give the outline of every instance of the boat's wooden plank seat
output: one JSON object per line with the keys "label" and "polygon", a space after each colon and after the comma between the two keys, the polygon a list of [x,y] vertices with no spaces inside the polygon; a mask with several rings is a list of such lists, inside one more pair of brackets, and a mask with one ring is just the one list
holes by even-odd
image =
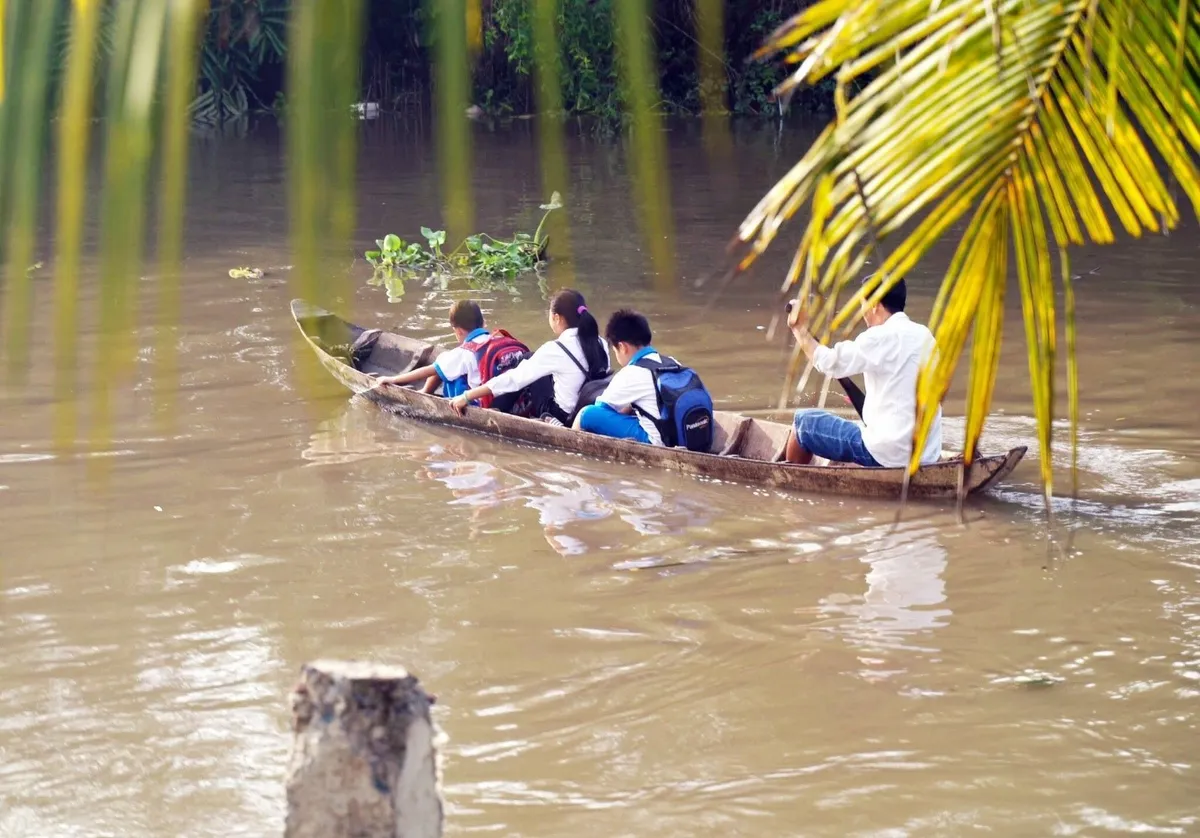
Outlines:
{"label": "boat's wooden plank seat", "polygon": [[[741,456],[741,450],[748,431],[754,420],[750,417],[741,416],[737,421],[732,431],[727,434],[723,445],[718,446],[719,440],[714,440],[713,450],[721,456]],[[718,427],[724,429],[724,423],[718,423]]]}
{"label": "boat's wooden plank seat", "polygon": [[358,369],[369,374],[391,375],[412,370],[429,364],[440,351],[438,347],[390,333],[382,332],[374,343],[368,357],[358,365]]}

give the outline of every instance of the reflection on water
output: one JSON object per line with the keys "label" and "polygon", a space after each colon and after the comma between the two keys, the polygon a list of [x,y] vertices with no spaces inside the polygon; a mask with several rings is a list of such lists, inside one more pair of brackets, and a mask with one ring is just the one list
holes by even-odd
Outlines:
{"label": "reflection on water", "polygon": [[[311,463],[348,463],[371,457],[393,457],[423,464],[416,474],[421,478],[436,481],[449,490],[448,507],[467,507],[470,522],[480,523],[482,510],[496,511],[501,518],[509,505],[535,510],[549,547],[564,556],[611,548],[600,538],[590,545],[587,539],[570,531],[574,522],[592,523],[614,518],[630,527],[633,535],[681,534],[709,523],[712,509],[702,499],[685,492],[668,495],[648,482],[613,477],[611,473],[588,467],[586,460],[575,456],[554,455],[542,458],[549,464],[558,458],[560,467],[551,469],[512,467],[502,470],[489,463],[471,460],[468,446],[462,439],[447,439],[429,426],[393,417],[381,418],[373,405],[355,398],[333,417],[321,423],[302,456]],[[471,539],[481,532],[474,526],[466,527]]]}
{"label": "reflection on water", "polygon": [[946,600],[943,575],[947,562],[947,553],[938,541],[936,529],[920,526],[884,527],[862,533],[858,540],[865,552],[858,560],[866,567],[864,595],[846,601],[841,597],[822,597],[820,611],[835,622],[830,628],[863,648],[918,647],[924,637],[927,643],[933,639],[933,630],[945,626],[950,616],[949,609],[939,608]]}
{"label": "reflection on water", "polygon": [[[194,182],[177,419],[166,431],[152,408],[148,358],[139,363],[134,388],[120,403],[107,490],[86,483],[87,450],[54,453],[51,347],[36,345],[29,389],[0,394],[0,820],[0,836],[219,836],[277,834],[281,825],[289,691],[300,663],[321,654],[405,663],[439,694],[451,832],[532,835],[880,835],[1196,833],[1196,701],[1200,694],[1200,451],[1190,411],[1199,374],[1195,230],[1117,246],[1079,287],[1083,418],[1079,499],[1057,498],[1048,522],[1030,462],[993,498],[968,505],[962,526],[950,509],[912,504],[898,521],[891,505],[793,495],[596,462],[404,420],[353,398],[302,393],[285,276],[230,280],[231,264],[285,265],[286,208],[278,146],[252,139],[223,146]],[[710,171],[698,132],[682,124],[668,133],[681,289],[657,294],[629,207],[630,185],[620,146],[572,139],[574,277],[602,317],[620,304],[647,311],[660,344],[698,368],[721,405],[760,409],[775,401],[785,355],[763,339],[785,253],[713,303],[689,281],[710,275],[731,229],[807,140],[800,132],[737,132],[729,170]],[[385,230],[411,237],[438,204],[431,146],[416,133],[369,137],[360,187],[363,250]],[[530,281],[516,294],[408,285],[401,299],[363,281],[347,307],[356,319],[446,341],[449,304],[468,292],[482,301],[489,320],[535,342],[545,334],[544,289]],[[541,202],[533,137],[521,125],[480,138],[475,209],[484,228],[520,229]],[[986,449],[1032,443],[1022,346],[1007,342]],[[945,251],[911,281],[914,315],[928,316],[937,266]],[[1005,334],[1020,335],[1014,307]],[[962,413],[953,389],[946,412]]]}

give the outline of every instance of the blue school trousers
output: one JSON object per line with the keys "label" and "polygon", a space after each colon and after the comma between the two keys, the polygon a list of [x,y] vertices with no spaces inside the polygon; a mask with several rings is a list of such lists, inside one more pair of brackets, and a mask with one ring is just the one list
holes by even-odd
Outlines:
{"label": "blue school trousers", "polygon": [[583,407],[579,415],[580,428],[591,433],[619,439],[628,439],[647,444],[651,441],[642,427],[636,415],[621,413],[603,402]]}

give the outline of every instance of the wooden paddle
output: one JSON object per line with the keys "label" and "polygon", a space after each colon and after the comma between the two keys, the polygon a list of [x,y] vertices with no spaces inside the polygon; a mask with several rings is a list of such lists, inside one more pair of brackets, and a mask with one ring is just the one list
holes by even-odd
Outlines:
{"label": "wooden paddle", "polygon": [[863,419],[863,407],[865,399],[865,393],[851,378],[837,378],[839,384],[845,392],[859,417]]}

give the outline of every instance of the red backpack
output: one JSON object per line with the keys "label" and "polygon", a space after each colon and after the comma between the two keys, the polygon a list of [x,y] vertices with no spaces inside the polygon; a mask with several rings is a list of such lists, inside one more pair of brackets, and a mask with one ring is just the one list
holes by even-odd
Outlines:
{"label": "red backpack", "polygon": [[[490,379],[516,366],[532,354],[527,346],[502,329],[496,329],[490,336],[488,340],[472,348],[479,366],[481,384],[486,384]],[[491,408],[493,398],[490,394],[479,399],[482,408]]]}

